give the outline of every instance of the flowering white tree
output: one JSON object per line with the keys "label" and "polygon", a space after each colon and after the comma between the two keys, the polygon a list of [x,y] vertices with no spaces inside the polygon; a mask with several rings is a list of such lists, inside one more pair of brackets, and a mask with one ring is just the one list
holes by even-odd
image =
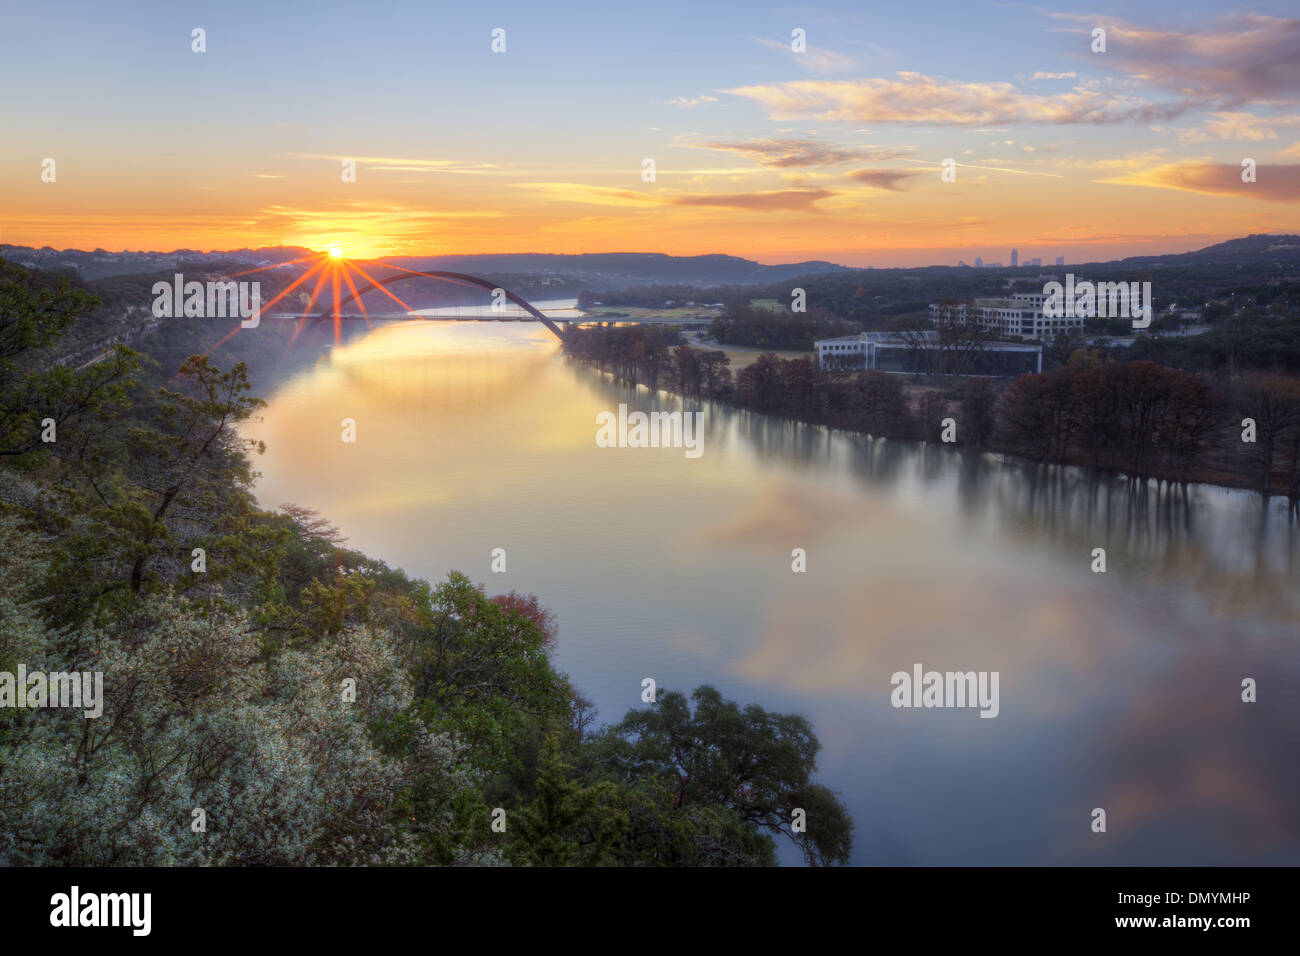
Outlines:
{"label": "flowering white tree", "polygon": [[[140,602],[126,619],[53,635],[40,621],[28,596],[41,571],[33,540],[10,524],[0,524],[0,665],[21,658],[30,670],[103,672],[103,715],[89,719],[74,709],[5,709],[0,737],[0,860],[13,864],[50,865],[386,864],[419,862],[423,839],[451,839],[452,806],[477,786],[451,737],[430,733],[410,711],[411,680],[387,632],[373,627],[351,627],[328,641],[268,658],[244,616],[206,610],[164,593]],[[416,788],[422,793],[419,814],[405,810]],[[197,832],[195,809],[203,812],[203,830]],[[356,695],[344,694],[345,678]]]}

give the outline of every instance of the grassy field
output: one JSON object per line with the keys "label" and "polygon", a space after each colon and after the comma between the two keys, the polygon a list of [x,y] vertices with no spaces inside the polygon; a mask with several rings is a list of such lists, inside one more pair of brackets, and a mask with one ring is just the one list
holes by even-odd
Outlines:
{"label": "grassy field", "polygon": [[713,313],[699,306],[687,307],[678,307],[657,309],[626,306],[617,307],[596,307],[586,312],[586,317],[593,320],[608,319],[615,322],[620,319],[627,320],[662,319],[666,320],[679,319],[712,319]]}
{"label": "grassy field", "polygon": [[814,352],[768,350],[731,345],[702,344],[697,340],[688,339],[688,343],[694,348],[707,351],[722,351],[729,356],[730,364],[733,374],[753,363],[760,355],[771,352],[781,358],[791,359],[802,358],[814,358]]}

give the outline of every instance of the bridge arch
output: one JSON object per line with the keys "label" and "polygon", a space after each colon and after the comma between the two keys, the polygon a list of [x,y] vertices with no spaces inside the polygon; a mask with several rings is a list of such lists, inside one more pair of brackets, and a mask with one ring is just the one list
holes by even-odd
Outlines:
{"label": "bridge arch", "polygon": [[[401,281],[424,277],[472,285],[491,291],[500,289],[506,298],[537,319],[559,339],[563,340],[563,334],[554,321],[547,317],[523,298],[487,280],[466,274],[444,271],[429,271],[405,270],[399,274],[376,280],[341,299],[338,304],[339,307],[357,298],[366,292]],[[332,312],[333,308],[319,312],[315,319],[327,319]]]}

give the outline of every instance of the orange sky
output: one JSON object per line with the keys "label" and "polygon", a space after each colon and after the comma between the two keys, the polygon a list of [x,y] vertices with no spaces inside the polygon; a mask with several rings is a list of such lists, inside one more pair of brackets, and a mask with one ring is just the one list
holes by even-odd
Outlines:
{"label": "orange sky", "polygon": [[[1299,231],[1300,143],[1294,71],[1242,70],[1277,60],[1276,45],[1300,40],[1300,20],[1252,15],[1185,17],[1168,5],[1162,27],[1112,17],[985,10],[977,17],[953,5],[928,34],[896,12],[874,23],[832,3],[837,13],[795,54],[782,14],[705,18],[670,56],[653,39],[675,35],[659,18],[634,37],[614,23],[591,23],[590,61],[555,61],[573,23],[520,10],[510,14],[515,44],[498,56],[488,50],[486,27],[463,10],[443,33],[473,37],[431,59],[413,36],[349,20],[331,7],[291,51],[269,34],[241,30],[238,10],[209,19],[210,48],[191,51],[188,21],[110,16],[88,7],[61,32],[12,30],[0,43],[1,80],[51,61],[58,67],[14,104],[0,161],[0,243],[122,250],[340,244],[347,255],[656,251],[679,255],[729,253],[768,262],[826,259],[853,265],[912,265],[1032,257],[1073,262],[1196,248],[1246,233]],[[1111,45],[1104,57],[1089,50],[1092,20],[1106,22]],[[1244,156],[1259,165],[1255,183],[1239,181]],[[366,70],[349,67],[360,47],[372,60]],[[945,159],[954,161],[955,183],[940,178]],[[343,160],[355,161],[355,182],[341,176]],[[646,159],[655,161],[654,182],[642,179]]]}

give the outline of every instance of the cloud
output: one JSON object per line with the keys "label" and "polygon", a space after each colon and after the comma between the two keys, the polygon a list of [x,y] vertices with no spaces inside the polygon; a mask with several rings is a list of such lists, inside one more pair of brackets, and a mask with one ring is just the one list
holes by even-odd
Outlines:
{"label": "cloud", "polygon": [[780,41],[764,38],[750,37],[750,39],[768,48],[790,54],[798,65],[811,72],[822,74],[847,71],[856,67],[856,61],[852,57],[824,49],[810,43],[804,52],[796,53],[792,50],[791,41]]}
{"label": "cloud", "polygon": [[745,193],[674,194],[667,191],[653,191],[641,192],[610,187],[558,182],[517,183],[522,188],[541,193],[553,200],[599,205],[640,207],[675,206],[727,207],[757,211],[782,210],[818,211],[813,204],[820,200],[836,194],[824,189],[806,190],[786,190]]}
{"label": "cloud", "polygon": [[807,80],[733,88],[725,92],[752,100],[762,106],[773,120],[815,119],[834,122],[993,126],[1004,124],[1101,124],[1135,121],[1147,123],[1170,119],[1182,114],[1191,103],[1154,104],[1135,96],[1075,88],[1071,92],[1048,96],[1024,93],[1008,82],[964,83],[902,71],[894,79],[876,78],[849,81]]}
{"label": "cloud", "polygon": [[408,171],[431,171],[470,172],[496,169],[496,164],[455,160],[434,160],[415,158],[358,156],[349,156],[326,154],[308,154],[290,153],[291,158],[327,160],[338,162],[349,160],[372,168]]}
{"label": "cloud", "polygon": [[[1009,173],[1019,175],[1053,178],[1065,178],[1062,174],[1042,171],[984,164],[960,163],[953,162],[953,165],[957,167]],[[924,166],[942,169],[945,164],[916,160],[910,161]]]}
{"label": "cloud", "polygon": [[687,108],[707,103],[713,103],[718,102],[718,98],[703,94],[698,97],[690,98],[679,96],[671,100],[667,101],[665,105]]}
{"label": "cloud", "polygon": [[1211,114],[1202,127],[1177,131],[1179,141],[1185,143],[1205,142],[1213,139],[1259,141],[1277,139],[1276,127],[1286,127],[1300,125],[1300,119],[1294,116],[1260,117],[1248,112],[1223,111]]}
{"label": "cloud", "polygon": [[[1292,100],[1300,90],[1300,19],[1241,14],[1221,18],[1200,30],[1180,32],[1143,27],[1120,21],[1105,21],[1107,43],[1106,62],[1151,85],[1227,108],[1253,101]],[[1079,22],[1089,33],[1099,18],[1085,15],[1053,14],[1056,18]]]}
{"label": "cloud", "polygon": [[895,159],[905,156],[907,151],[882,149],[875,147],[838,146],[807,139],[755,139],[739,142],[711,142],[696,144],[694,148],[732,152],[755,159],[763,166],[773,168],[798,168]]}
{"label": "cloud", "polygon": [[667,201],[672,205],[689,206],[726,207],[758,211],[787,210],[798,211],[817,211],[814,204],[818,201],[836,195],[828,189],[788,190],[748,193],[720,194],[700,194],[669,197]]}
{"label": "cloud", "polygon": [[300,225],[305,224],[333,223],[347,225],[363,225],[379,227],[390,224],[394,227],[406,225],[418,230],[445,220],[499,218],[505,214],[498,210],[477,209],[473,210],[432,209],[415,208],[392,203],[360,201],[326,203],[328,208],[295,207],[274,204],[257,211],[257,216],[291,221]]}
{"label": "cloud", "polygon": [[1205,194],[1257,199],[1273,202],[1300,202],[1300,165],[1259,165],[1256,170],[1257,182],[1245,183],[1241,181],[1242,167],[1238,165],[1201,162],[1184,162],[1159,166],[1100,181],[1106,183],[1176,189]]}
{"label": "cloud", "polygon": [[902,183],[911,178],[920,175],[920,171],[914,170],[874,169],[861,169],[849,173],[848,178],[860,183],[882,189],[900,191]]}
{"label": "cloud", "polygon": [[[1277,108],[1295,104],[1300,91],[1300,19],[1243,14],[1224,17],[1198,30],[1177,32],[1106,20],[1108,50],[1098,61],[1127,75],[1127,88],[1137,84],[1174,95],[1160,102],[1082,79],[1068,92],[1053,96],[1036,95],[1007,82],[962,82],[910,72],[856,80],[807,80],[744,86],[725,91],[758,102],[775,121],[813,119],[838,122],[944,125],[1159,123],[1175,119],[1192,109],[1218,109],[1220,118],[1207,125],[1203,138],[1268,138],[1262,125],[1241,127],[1240,107],[1253,101]],[[1094,15],[1052,14],[1056,18],[1078,23],[1088,33],[1099,19]],[[1079,79],[1074,72],[1034,72],[1033,79]]]}
{"label": "cloud", "polygon": [[541,193],[551,200],[613,206],[645,206],[656,205],[660,202],[653,194],[618,188],[563,182],[530,182],[515,184],[517,187]]}

